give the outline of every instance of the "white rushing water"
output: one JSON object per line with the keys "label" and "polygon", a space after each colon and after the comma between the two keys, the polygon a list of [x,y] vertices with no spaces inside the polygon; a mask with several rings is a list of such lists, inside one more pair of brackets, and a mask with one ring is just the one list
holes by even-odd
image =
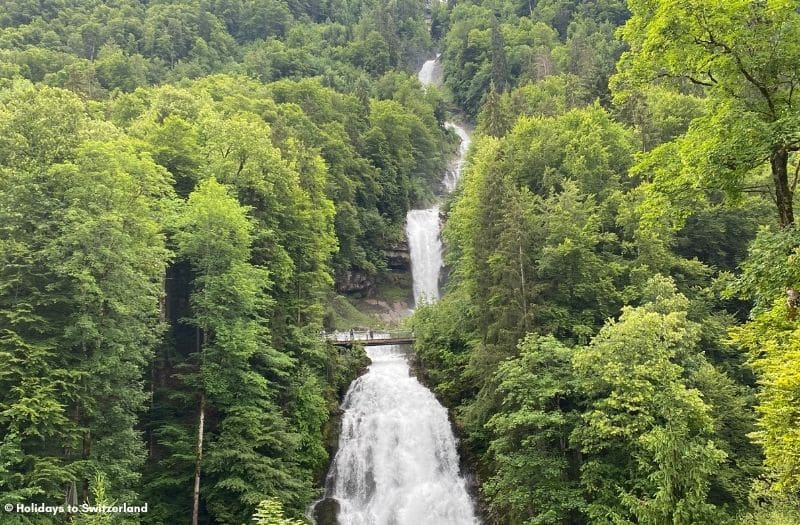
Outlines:
{"label": "white rushing water", "polygon": [[443,182],[448,193],[454,191],[460,178],[465,163],[466,157],[471,141],[470,137],[466,130],[459,126],[450,122],[446,122],[445,127],[454,131],[459,137],[461,141],[459,147],[458,155],[453,161],[443,180]]}
{"label": "white rushing water", "polygon": [[442,265],[442,247],[440,238],[439,207],[420,210],[410,210],[407,215],[407,222],[406,229],[412,265],[413,291],[414,299],[417,306],[425,302],[436,302],[439,297],[439,276]]}
{"label": "white rushing water", "polygon": [[465,525],[477,523],[464,480],[459,474],[459,463],[455,440],[449,423],[446,409],[440,405],[432,393],[411,376],[405,352],[396,346],[378,346],[366,348],[372,363],[366,374],[354,381],[343,403],[344,413],[339,449],[332,468],[334,475],[329,481],[333,495],[339,503],[338,523],[349,525]]}
{"label": "white rushing water", "polygon": [[[406,230],[411,260],[415,304],[419,305],[425,302],[435,302],[439,297],[439,276],[442,265],[442,248],[440,236],[439,205],[423,210],[412,210],[408,212]],[[444,175],[442,182],[445,189],[449,194],[455,189],[460,178],[470,141],[469,133],[460,126],[451,122],[446,122],[445,127],[454,131],[461,138],[458,154]],[[437,85],[441,80],[441,68],[438,60],[427,60],[418,72],[418,79],[424,86]]]}
{"label": "white rushing water", "polygon": [[429,60],[423,63],[419,72],[418,73],[418,79],[423,86],[436,85],[441,81],[441,65],[438,61],[439,55],[438,53],[436,59]]}
{"label": "white rushing water", "polygon": [[[446,410],[429,390],[411,375],[406,351],[397,346],[367,346],[367,353],[372,362],[366,373],[352,383],[342,405],[344,412],[338,450],[328,475],[325,498],[317,505],[318,515],[330,516],[334,511],[339,525],[475,525],[479,523],[464,479],[460,474],[456,443]],[[415,303],[434,302],[439,298],[439,276],[442,266],[439,209],[438,204],[428,209],[408,211],[407,233],[411,258]],[[448,193],[456,187],[469,143],[468,133],[456,124],[447,123],[462,139],[458,155],[443,178],[443,185]],[[441,75],[438,63],[432,60],[425,63],[419,73],[419,79],[425,86],[437,82]]]}

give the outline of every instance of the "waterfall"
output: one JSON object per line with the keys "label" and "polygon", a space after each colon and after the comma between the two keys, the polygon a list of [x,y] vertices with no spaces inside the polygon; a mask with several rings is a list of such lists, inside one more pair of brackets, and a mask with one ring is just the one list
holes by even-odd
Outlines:
{"label": "waterfall", "polygon": [[[406,230],[409,246],[412,268],[414,300],[417,306],[425,302],[435,302],[439,297],[439,276],[442,265],[442,249],[440,237],[439,206],[437,205],[429,209],[409,211],[407,215]],[[450,194],[455,188],[460,178],[470,141],[469,134],[460,126],[451,122],[446,122],[445,127],[455,132],[460,139],[458,154],[445,173],[442,181],[445,189]],[[435,85],[441,80],[441,69],[438,59],[425,61],[418,74],[418,79],[424,86]]]}
{"label": "waterfall", "polygon": [[418,79],[423,86],[434,85],[440,81],[441,73],[440,64],[438,61],[439,56],[438,53],[436,59],[426,61],[422,66],[418,74]]}
{"label": "waterfall", "polygon": [[442,248],[440,238],[439,207],[435,206],[429,209],[419,210],[410,210],[407,215],[407,223],[406,227],[412,266],[413,290],[415,304],[419,305],[425,302],[435,302],[439,297],[439,275],[442,265]]}
{"label": "waterfall", "polygon": [[[478,521],[464,479],[460,474],[456,442],[445,409],[430,391],[411,375],[406,350],[398,346],[385,345],[366,347],[371,363],[366,373],[351,384],[342,405],[344,412],[338,450],[328,474],[325,497],[316,505],[314,513],[319,525],[476,525]],[[439,299],[439,274],[442,266],[439,209],[438,204],[428,209],[408,211],[407,232],[411,257],[415,303],[434,302]],[[443,178],[443,186],[449,193],[457,185],[469,141],[469,135],[458,125],[446,123],[462,140],[458,155]],[[425,86],[437,81],[440,69],[436,60],[430,60],[423,65],[418,77]]]}
{"label": "waterfall", "polygon": [[367,373],[354,381],[345,398],[340,447],[331,469],[332,475],[329,479],[330,493],[339,503],[338,523],[344,525],[469,525],[477,523],[464,480],[459,476],[459,462],[455,442],[446,411],[431,392],[410,375],[405,351],[397,346],[377,346],[366,349],[372,363]]}
{"label": "waterfall", "polygon": [[445,127],[454,131],[460,139],[460,142],[458,154],[445,175],[443,182],[448,193],[452,192],[456,187],[461,175],[471,140],[469,134],[462,127],[450,122],[446,122]]}

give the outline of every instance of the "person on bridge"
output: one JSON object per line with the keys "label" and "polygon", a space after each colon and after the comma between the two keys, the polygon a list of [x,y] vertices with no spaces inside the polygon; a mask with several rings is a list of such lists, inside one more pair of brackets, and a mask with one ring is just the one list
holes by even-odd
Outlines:
{"label": "person on bridge", "polygon": [[354,330],[352,327],[349,332],[350,341],[353,341],[354,339]]}
{"label": "person on bridge", "polygon": [[369,331],[368,336],[371,341],[373,338],[373,331],[370,327]]}

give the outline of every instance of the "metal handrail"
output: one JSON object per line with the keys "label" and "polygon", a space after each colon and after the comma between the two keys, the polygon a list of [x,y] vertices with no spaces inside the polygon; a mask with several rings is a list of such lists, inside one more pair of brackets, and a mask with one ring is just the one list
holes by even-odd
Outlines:
{"label": "metal handrail", "polygon": [[371,334],[369,330],[353,330],[352,332],[346,331],[322,332],[321,335],[324,340],[344,342],[354,340],[399,339],[413,339],[414,335],[413,331],[395,331],[373,330]]}

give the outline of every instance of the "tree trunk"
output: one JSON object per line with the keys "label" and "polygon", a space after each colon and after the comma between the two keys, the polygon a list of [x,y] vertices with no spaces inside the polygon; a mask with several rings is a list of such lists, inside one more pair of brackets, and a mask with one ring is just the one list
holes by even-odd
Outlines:
{"label": "tree trunk", "polygon": [[[206,404],[206,399],[204,391],[200,395],[199,417],[196,448],[195,476],[193,494],[192,525],[198,525],[201,467],[203,447],[204,429],[204,423]],[[196,338],[197,350],[200,355],[200,373],[202,374],[205,364],[205,349],[208,343],[208,330],[197,327]]]}
{"label": "tree trunk", "polygon": [[528,314],[527,299],[526,280],[524,268],[524,254],[521,239],[518,239],[519,264],[520,268],[521,292],[522,296],[523,318],[523,324],[526,334],[528,331]]}
{"label": "tree trunk", "polygon": [[781,148],[773,152],[770,160],[775,192],[779,223],[782,228],[792,227],[794,224],[793,209],[793,193],[788,180],[788,172],[787,168],[789,152],[785,149]]}
{"label": "tree trunk", "polygon": [[200,480],[201,472],[201,465],[203,446],[205,407],[205,395],[201,393],[198,426],[197,435],[195,471],[193,495],[192,525],[198,525],[199,513]]}

